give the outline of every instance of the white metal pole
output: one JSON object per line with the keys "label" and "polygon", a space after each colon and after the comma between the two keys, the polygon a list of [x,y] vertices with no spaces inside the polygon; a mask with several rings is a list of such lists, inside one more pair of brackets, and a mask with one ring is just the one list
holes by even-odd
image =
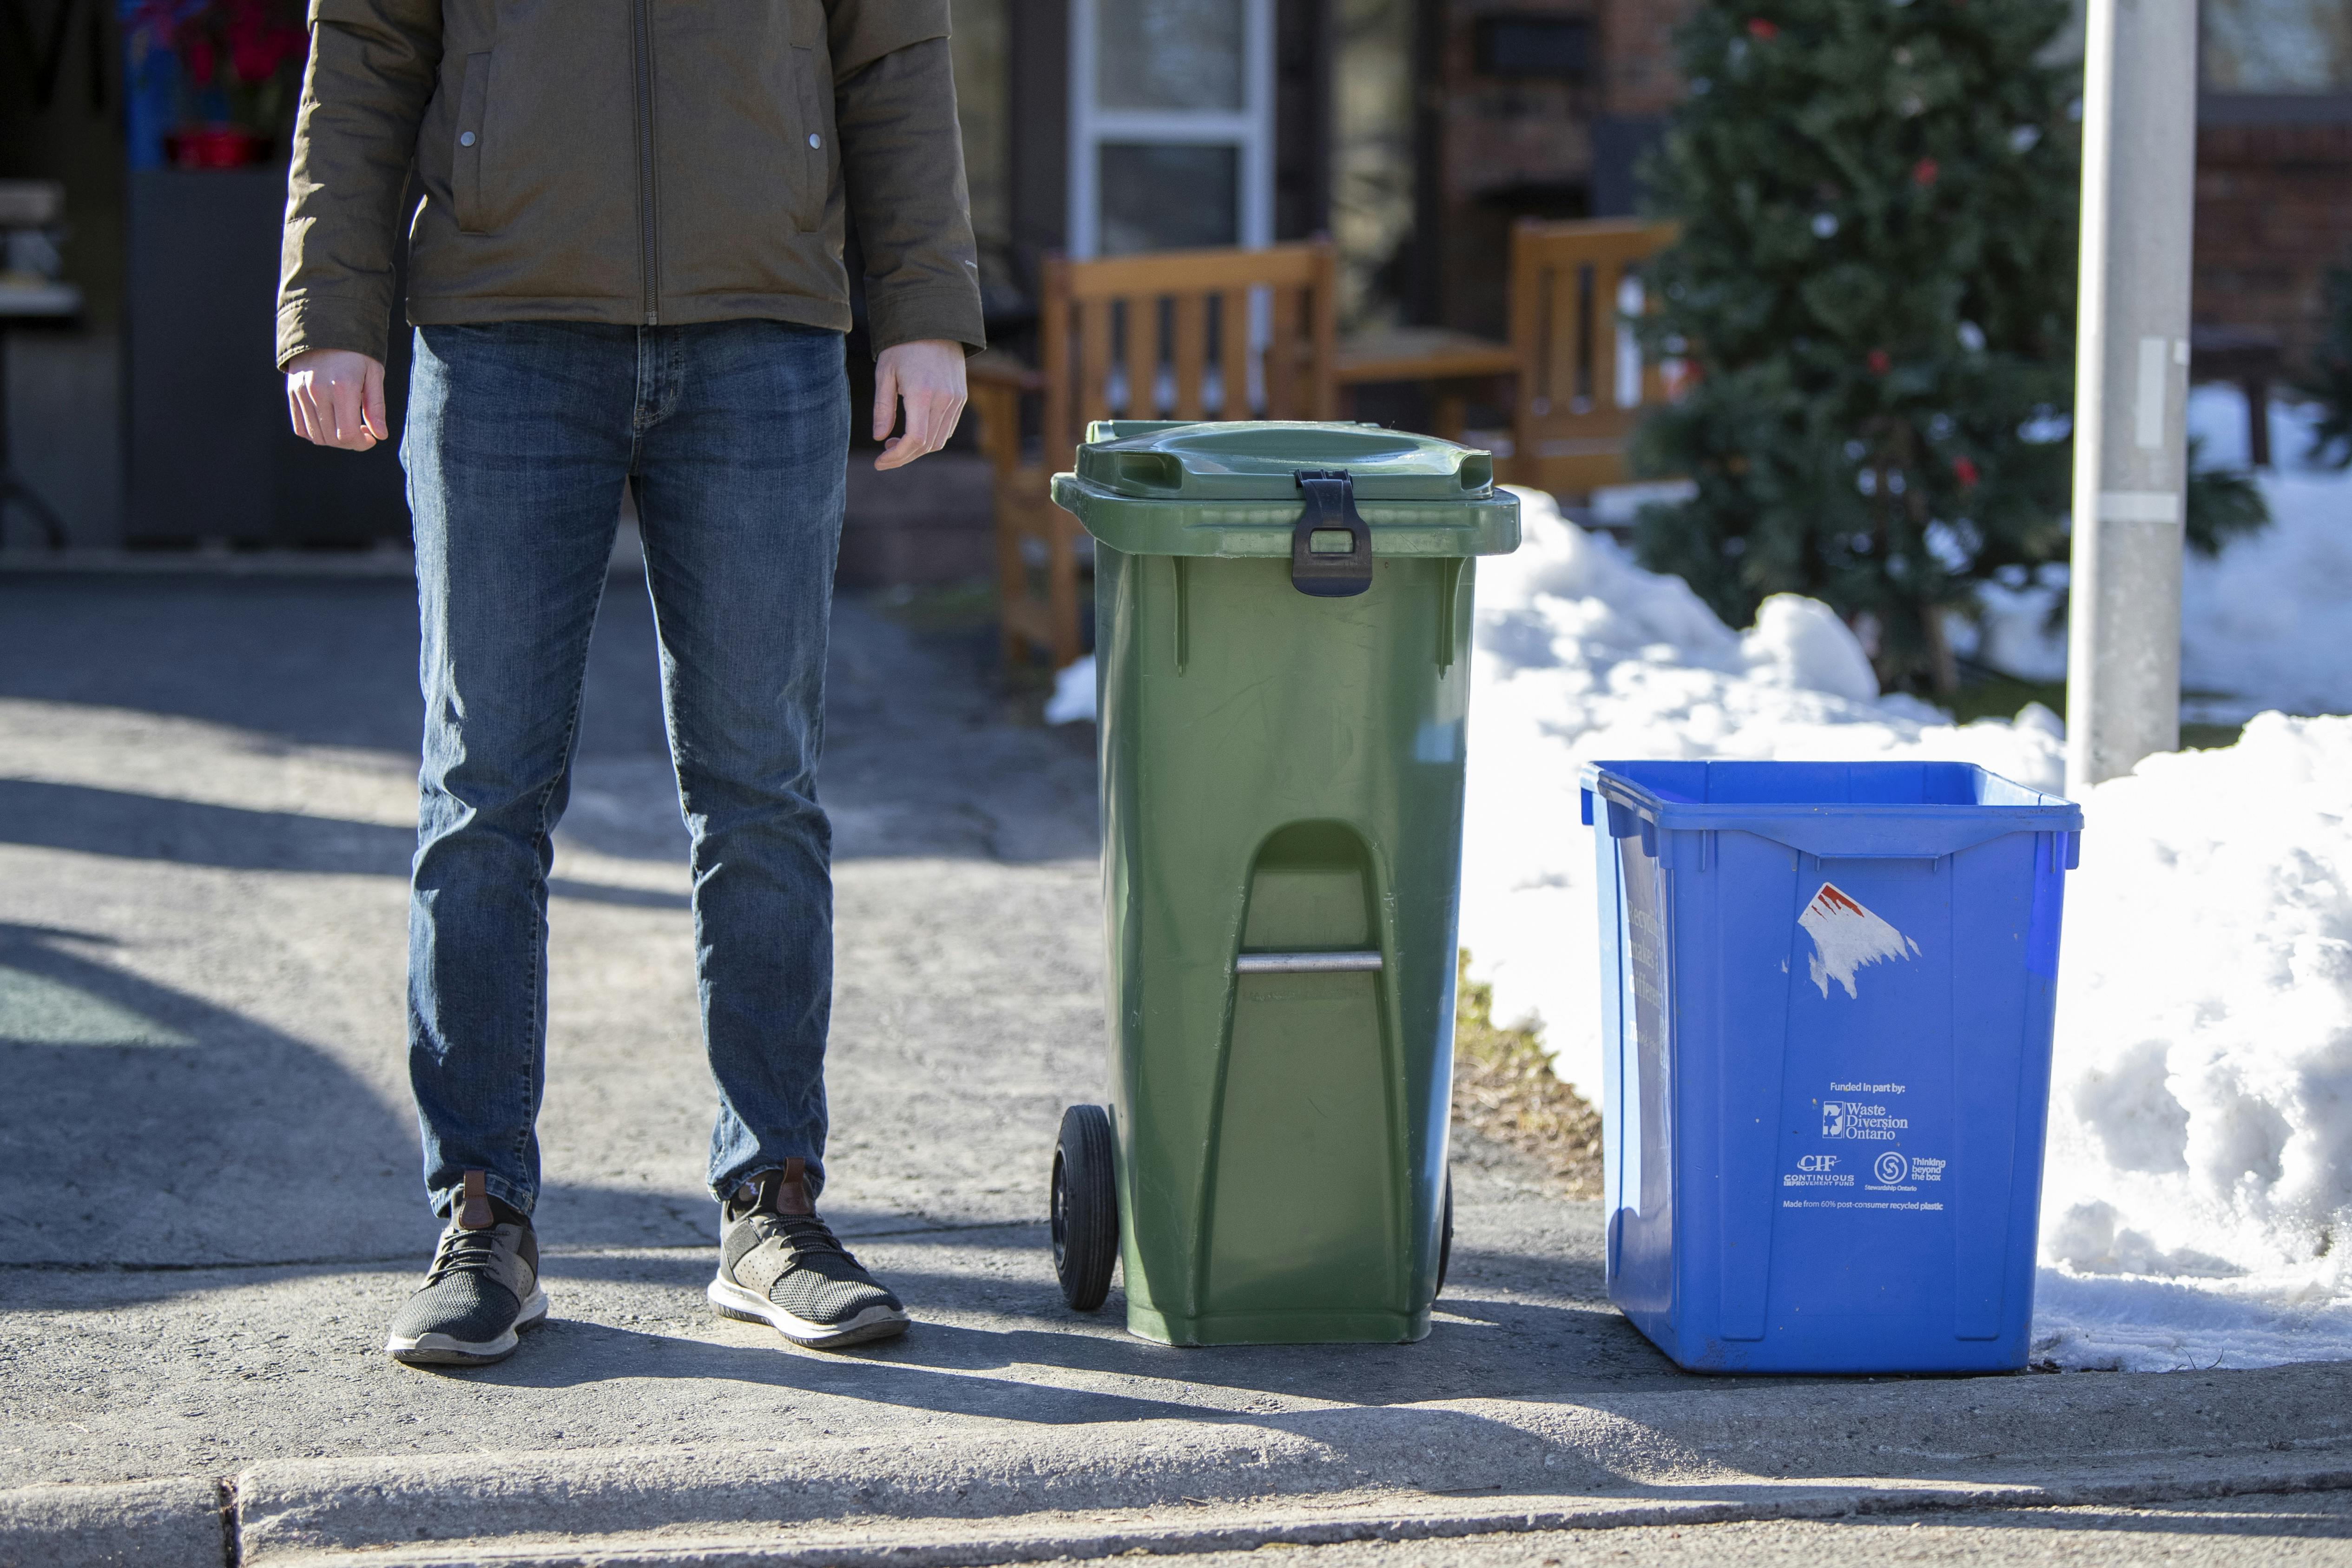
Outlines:
{"label": "white metal pole", "polygon": [[2179,629],[2195,143],[2197,0],[2088,0],[2085,34],[2080,274],[2074,460],[2067,763],[2074,792],[2130,771],[2142,757],[2179,747]]}

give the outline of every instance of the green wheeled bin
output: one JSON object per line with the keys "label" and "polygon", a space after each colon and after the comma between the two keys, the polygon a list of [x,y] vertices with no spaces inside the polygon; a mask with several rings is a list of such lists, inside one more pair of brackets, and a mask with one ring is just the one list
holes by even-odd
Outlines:
{"label": "green wheeled bin", "polygon": [[1175,1344],[1418,1340],[1427,1333],[1450,1231],[1447,1150],[1471,616],[1475,557],[1517,547],[1517,499],[1495,488],[1490,456],[1450,443],[1358,424],[1099,422],[1052,492],[1096,541],[1097,646],[1112,1106],[1070,1109],[1054,1164],[1056,1271],[1074,1307],[1101,1306],[1115,1261],[1123,1268],[1130,1332]]}

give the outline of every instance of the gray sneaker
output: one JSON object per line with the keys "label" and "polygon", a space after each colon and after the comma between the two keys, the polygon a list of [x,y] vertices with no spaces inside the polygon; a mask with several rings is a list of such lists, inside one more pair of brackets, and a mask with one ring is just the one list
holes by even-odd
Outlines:
{"label": "gray sneaker", "polygon": [[905,1332],[910,1321],[898,1298],[866,1270],[817,1216],[807,1192],[802,1161],[795,1156],[781,1171],[764,1172],[745,1181],[724,1205],[721,1262],[707,1297],[723,1316],[768,1324],[796,1343],[811,1348],[834,1349],[892,1337]]}
{"label": "gray sneaker", "polygon": [[425,1281],[395,1314],[385,1348],[394,1360],[411,1364],[484,1365],[506,1359],[517,1347],[519,1331],[544,1321],[550,1302],[538,1282],[536,1240],[529,1220],[488,1197],[480,1171],[465,1173],[463,1194],[439,1240],[433,1266]]}

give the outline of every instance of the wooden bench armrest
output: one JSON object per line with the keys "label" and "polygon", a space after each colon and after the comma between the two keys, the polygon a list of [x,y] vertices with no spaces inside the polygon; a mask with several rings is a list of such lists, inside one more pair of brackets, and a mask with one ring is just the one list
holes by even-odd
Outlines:
{"label": "wooden bench armrest", "polygon": [[1032,388],[1022,380],[1023,374],[1039,381],[1043,379],[1009,360],[1001,367],[991,366],[971,374],[984,356],[975,356],[968,363],[969,410],[978,422],[978,445],[999,476],[1007,476],[1021,468],[1023,402]]}

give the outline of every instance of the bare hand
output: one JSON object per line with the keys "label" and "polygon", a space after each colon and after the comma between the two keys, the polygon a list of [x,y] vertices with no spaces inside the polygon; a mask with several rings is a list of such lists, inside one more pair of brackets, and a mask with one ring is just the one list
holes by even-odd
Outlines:
{"label": "bare hand", "polygon": [[[900,467],[942,447],[954,431],[966,401],[965,355],[961,344],[947,340],[921,340],[886,348],[877,358],[872,436],[885,445],[874,466],[881,471]],[[904,434],[890,437],[901,401],[905,406],[906,426]]]}
{"label": "bare hand", "polygon": [[304,352],[288,362],[286,371],[290,423],[295,434],[320,446],[365,452],[388,437],[384,395],[384,366],[379,360],[352,351],[323,349]]}

